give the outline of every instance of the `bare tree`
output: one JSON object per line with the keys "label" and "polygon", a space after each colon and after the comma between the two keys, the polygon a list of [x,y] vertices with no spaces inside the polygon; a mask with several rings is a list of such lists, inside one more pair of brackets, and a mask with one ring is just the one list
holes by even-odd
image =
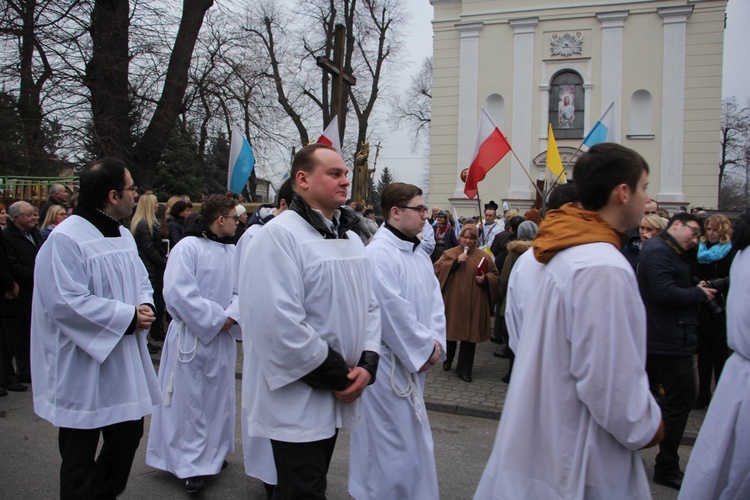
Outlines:
{"label": "bare tree", "polygon": [[721,157],[719,167],[719,187],[720,191],[728,167],[741,165],[745,160],[747,151],[750,146],[750,108],[746,107],[742,108],[737,104],[736,98],[732,97],[723,101],[722,106],[721,135]]}
{"label": "bare tree", "polygon": [[413,151],[422,141],[429,143],[431,119],[432,77],[432,57],[427,57],[423,61],[419,72],[413,76],[410,84],[403,95],[394,101],[395,119],[397,126],[405,125],[410,127],[414,134]]}

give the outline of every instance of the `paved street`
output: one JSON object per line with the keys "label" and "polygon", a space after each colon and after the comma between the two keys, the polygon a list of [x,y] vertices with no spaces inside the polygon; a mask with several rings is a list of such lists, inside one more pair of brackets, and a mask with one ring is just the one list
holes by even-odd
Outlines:
{"label": "paved street", "polygon": [[[495,344],[487,343],[479,346],[473,384],[467,384],[459,380],[451,373],[438,369],[431,372],[428,392],[431,405],[445,411],[430,410],[429,415],[433,431],[441,494],[443,499],[460,499],[471,498],[492,448],[498,421],[487,417],[502,409],[500,400],[491,405],[490,400],[505,394],[505,385],[498,381],[506,361],[491,357]],[[32,409],[31,391],[24,393],[12,393],[0,401],[0,499],[52,499],[58,497],[60,460],[57,448],[57,431],[51,425],[35,416]],[[164,472],[155,470],[145,465],[146,433],[136,456],[127,491],[119,498],[128,499],[159,498],[164,499],[187,497],[183,482]],[[209,499],[241,498],[264,500],[265,494],[261,482],[245,476],[242,461],[239,425],[238,421],[235,453],[228,457],[229,467],[218,476],[209,480],[207,490],[198,497]],[[329,499],[347,499],[348,434],[341,433],[329,475]],[[676,491],[652,484],[654,499],[675,499]],[[649,477],[652,473],[654,450],[643,452]],[[692,448],[684,445],[680,452],[684,463]],[[485,418],[471,417],[470,413],[485,414]],[[238,401],[240,384],[236,386]],[[149,421],[147,417],[146,434]]]}

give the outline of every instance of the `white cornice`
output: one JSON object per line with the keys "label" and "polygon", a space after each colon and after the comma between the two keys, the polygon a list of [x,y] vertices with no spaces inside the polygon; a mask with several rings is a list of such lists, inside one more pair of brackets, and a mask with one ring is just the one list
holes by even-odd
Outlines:
{"label": "white cornice", "polygon": [[509,23],[512,27],[514,31],[514,34],[533,33],[535,28],[539,22],[539,17],[533,17],[531,18],[513,19],[509,20]]}
{"label": "white cornice", "polygon": [[668,7],[657,9],[658,14],[663,20],[663,24],[673,24],[686,23],[694,8],[693,4],[688,6]]}
{"label": "white cornice", "polygon": [[624,27],[624,23],[627,18],[629,14],[629,11],[619,11],[615,12],[597,13],[596,16],[602,25],[602,28],[619,28]]}

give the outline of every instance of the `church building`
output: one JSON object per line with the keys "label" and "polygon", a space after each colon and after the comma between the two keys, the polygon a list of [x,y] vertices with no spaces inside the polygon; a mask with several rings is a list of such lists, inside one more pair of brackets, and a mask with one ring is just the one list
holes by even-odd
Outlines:
{"label": "church building", "polygon": [[514,148],[479,184],[481,203],[504,200],[513,208],[525,209],[541,201],[534,184],[544,188],[548,127],[551,123],[563,163],[571,160],[565,174],[571,179],[575,157],[585,135],[612,103],[614,141],[639,152],[651,167],[648,194],[671,213],[678,205],[716,207],[718,203],[723,44],[726,0],[574,0],[430,0],[434,8],[434,39],[429,203],[446,208],[456,208],[461,215],[476,215],[478,202],[466,199],[461,172],[473,162],[479,116],[483,106]]}

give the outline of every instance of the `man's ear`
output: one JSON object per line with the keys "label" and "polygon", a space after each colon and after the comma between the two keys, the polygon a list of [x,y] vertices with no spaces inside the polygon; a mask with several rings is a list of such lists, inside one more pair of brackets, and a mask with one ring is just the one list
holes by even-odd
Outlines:
{"label": "man's ear", "polygon": [[389,211],[390,217],[389,221],[390,220],[400,220],[401,211],[402,210],[395,206],[392,206]]}
{"label": "man's ear", "polygon": [[309,174],[303,170],[299,170],[295,175],[296,187],[304,191],[309,187]]}
{"label": "man's ear", "polygon": [[615,187],[612,194],[612,198],[617,204],[622,206],[627,205],[632,194],[630,189],[627,184],[623,183]]}
{"label": "man's ear", "polygon": [[110,204],[115,205],[119,199],[120,197],[117,191],[113,189],[109,191],[107,200]]}

